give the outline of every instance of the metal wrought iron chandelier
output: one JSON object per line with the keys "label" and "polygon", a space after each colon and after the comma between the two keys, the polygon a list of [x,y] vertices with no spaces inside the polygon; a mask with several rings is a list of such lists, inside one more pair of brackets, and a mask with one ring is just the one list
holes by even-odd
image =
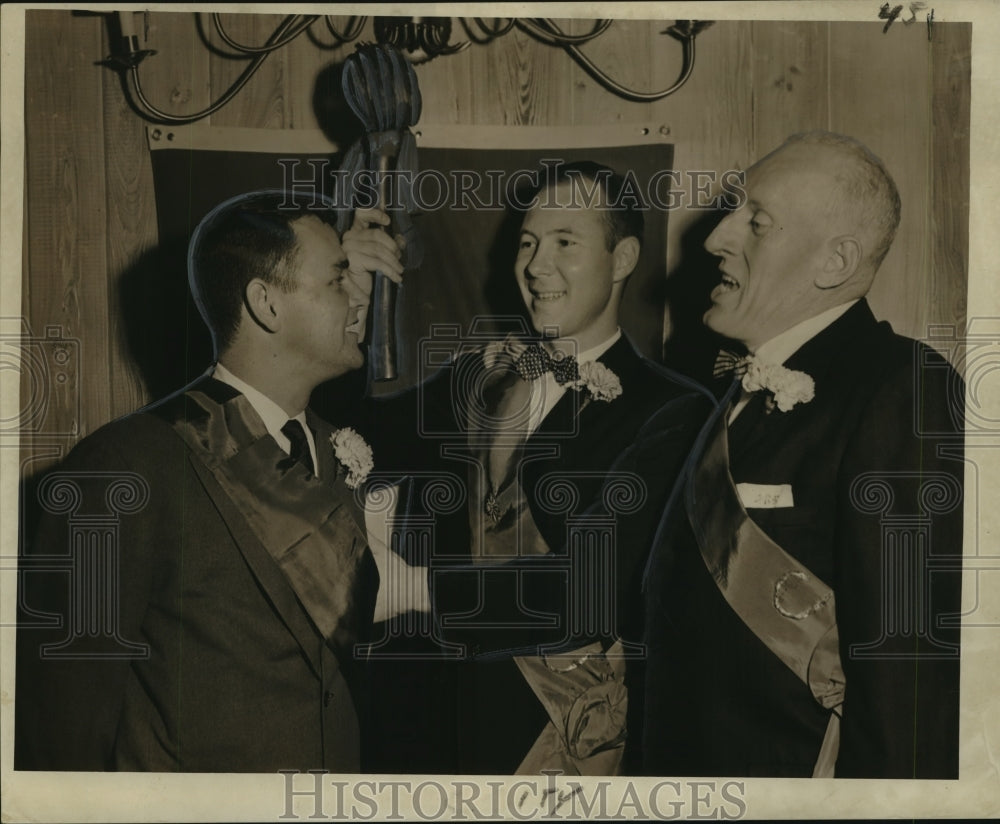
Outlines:
{"label": "metal wrought iron chandelier", "polygon": [[[457,53],[474,44],[488,44],[516,29],[547,45],[562,48],[603,88],[624,99],[636,102],[651,102],[665,98],[682,87],[694,69],[696,36],[712,23],[707,21],[678,20],[661,32],[679,41],[683,48],[681,72],[673,84],[659,91],[640,91],[629,88],[614,80],[579,48],[596,40],[613,25],[612,19],[595,20],[590,31],[582,34],[567,34],[550,18],[456,18],[468,39],[452,43],[453,18],[429,17],[373,17],[373,31],[376,43],[396,46],[414,65]],[[287,15],[262,46],[239,43],[226,32],[220,13],[211,14],[213,25],[221,40],[233,53],[233,57],[249,59],[248,64],[235,81],[216,101],[200,111],[183,115],[164,112],[147,99],[142,88],[139,65],[157,51],[141,48],[135,22],[136,12],[114,12],[109,22],[117,49],[101,63],[120,72],[126,89],[137,112],[150,122],[181,125],[196,122],[216,112],[233,99],[251,79],[269,55],[287,45],[321,21],[330,39],[325,40],[312,32],[309,38],[321,48],[332,49],[359,40],[368,20],[367,16],[348,17],[342,30],[331,15]]]}

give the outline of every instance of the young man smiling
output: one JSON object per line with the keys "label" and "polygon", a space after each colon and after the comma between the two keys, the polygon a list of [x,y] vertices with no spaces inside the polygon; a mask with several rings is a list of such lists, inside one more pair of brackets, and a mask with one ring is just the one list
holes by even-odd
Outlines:
{"label": "young man smiling", "polygon": [[[437,478],[460,478],[465,504],[435,518],[432,559],[465,561],[464,569],[434,571],[430,589],[443,640],[464,644],[464,654],[479,660],[458,664],[398,665],[394,686],[409,682],[408,737],[390,723],[382,756],[372,769],[500,774],[555,768],[571,774],[614,774],[620,770],[625,732],[624,667],[620,655],[604,656],[634,617],[643,550],[651,540],[613,546],[602,573],[592,577],[587,591],[567,594],[566,571],[545,565],[558,555],[569,557],[570,526],[588,512],[606,521],[622,514],[600,492],[612,466],[653,412],[668,407],[676,428],[661,444],[660,465],[676,475],[712,402],[700,388],[642,358],[618,327],[622,295],[641,251],[644,218],[633,199],[622,197],[623,177],[596,163],[563,164],[533,197],[522,221],[513,273],[536,337],[526,340],[509,338],[458,358],[422,386],[384,404],[370,419],[377,454],[406,456],[395,468],[412,478],[401,494],[401,519],[428,517],[419,507]],[[582,743],[567,725],[567,714],[583,691],[615,685],[614,710],[598,733],[595,719]],[[536,653],[545,644],[580,653],[587,667],[570,666],[579,680],[563,683]],[[441,438],[419,438],[414,425],[423,420]],[[578,596],[585,616],[571,616],[568,602]],[[453,620],[462,613],[475,615],[475,622]],[[643,501],[646,489],[635,488],[635,500]],[[598,617],[611,610],[613,617],[602,625]],[[645,502],[655,509],[663,500]]]}
{"label": "young man smiling", "polygon": [[[514,274],[535,331],[548,338],[549,348],[574,355],[616,341],[619,330],[619,310],[627,279],[638,262],[643,228],[641,211],[614,207],[606,202],[599,169],[578,166],[558,167],[550,198],[544,190],[538,194],[522,222]],[[608,177],[609,184],[620,193],[620,186]],[[588,184],[595,187],[590,197],[586,197]],[[585,177],[584,170],[590,171],[595,177]]]}

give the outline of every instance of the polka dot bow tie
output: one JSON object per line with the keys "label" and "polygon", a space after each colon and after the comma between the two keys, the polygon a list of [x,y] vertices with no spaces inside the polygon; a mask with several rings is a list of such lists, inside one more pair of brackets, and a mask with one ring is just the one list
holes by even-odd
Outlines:
{"label": "polka dot bow tie", "polygon": [[579,371],[576,357],[559,353],[552,355],[539,344],[533,344],[526,347],[514,360],[514,368],[524,380],[531,381],[543,375],[547,372],[552,372],[556,381],[561,385],[579,380]]}

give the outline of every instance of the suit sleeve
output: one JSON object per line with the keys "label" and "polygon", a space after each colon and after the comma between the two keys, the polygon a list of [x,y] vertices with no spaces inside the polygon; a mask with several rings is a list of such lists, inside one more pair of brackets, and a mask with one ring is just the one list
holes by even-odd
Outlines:
{"label": "suit sleeve", "polygon": [[[144,512],[118,515],[116,522],[104,520],[113,532],[86,539],[87,528],[76,532],[75,544],[83,552],[74,557],[74,519],[108,512],[108,486],[135,471],[118,451],[112,439],[99,436],[84,441],[47,478],[66,482],[61,490],[76,489],[64,498],[58,488],[39,486],[42,504],[37,529],[23,541],[18,616],[15,731],[17,769],[74,770],[104,770],[113,768],[116,733],[130,666],[129,656],[142,655],[141,649],[126,644],[141,643],[141,625],[152,581],[151,549],[156,545],[158,528]],[[78,493],[78,504],[60,515],[54,511]],[[109,575],[118,578],[118,593],[108,586]],[[162,502],[148,501],[147,506],[162,506]],[[74,622],[82,630],[72,636]],[[108,547],[117,542],[117,555]]]}
{"label": "suit sleeve", "polygon": [[459,431],[452,406],[450,387],[452,367],[441,370],[422,384],[391,395],[365,398],[356,408],[350,422],[366,439],[373,449],[376,472],[382,475],[398,474],[402,476],[410,471],[434,466],[438,459],[442,430],[454,438]]}
{"label": "suit sleeve", "polygon": [[932,359],[915,380],[913,368],[901,369],[882,382],[868,406],[844,458],[839,475],[835,589],[842,662],[847,682],[836,773],[838,777],[957,778],[959,689],[958,628],[942,620],[959,614],[961,577],[957,568],[962,551],[962,413],[949,399],[965,397],[959,378],[942,362]]}

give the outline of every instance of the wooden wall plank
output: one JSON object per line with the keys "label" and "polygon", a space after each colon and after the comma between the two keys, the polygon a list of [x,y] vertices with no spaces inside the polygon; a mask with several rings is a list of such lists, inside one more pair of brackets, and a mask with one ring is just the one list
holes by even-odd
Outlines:
{"label": "wooden wall plank", "polygon": [[787,136],[799,132],[828,128],[827,94],[829,74],[828,37],[829,24],[824,22],[754,22],[751,27],[753,45],[752,56],[754,160],[759,159],[782,143]]}
{"label": "wooden wall plank", "polygon": [[[121,413],[133,399],[141,402],[163,396],[184,384],[182,357],[177,355],[177,330],[187,324],[197,325],[202,323],[193,310],[186,316],[187,279],[182,254],[165,254],[158,234],[151,157],[146,142],[147,121],[119,106],[127,106],[109,86],[108,106],[116,119],[108,123],[106,154],[116,169],[109,173],[109,196],[114,204],[107,229],[112,298],[123,311],[113,330],[122,360],[133,363],[134,377],[112,378]],[[153,107],[180,117],[203,111],[210,101],[209,53],[199,35],[198,16],[189,12],[151,12],[140,17],[140,35],[149,34],[142,45],[157,52],[142,63],[139,70],[144,95]],[[171,127],[162,125],[151,127],[168,140]],[[133,379],[141,383],[141,398],[134,387]],[[115,374],[122,372],[118,362],[112,362]]]}
{"label": "wooden wall plank", "polygon": [[419,124],[456,124],[468,121],[476,86],[481,86],[475,73],[477,60],[481,58],[483,51],[492,47],[478,44],[470,40],[464,29],[454,21],[450,43],[470,43],[465,50],[453,55],[435,58],[415,66],[423,103],[423,112]]}
{"label": "wooden wall plank", "polygon": [[126,306],[123,296],[123,278],[138,276],[132,269],[140,264],[141,257],[156,246],[157,240],[155,196],[150,158],[146,142],[145,124],[127,103],[118,73],[106,70],[101,73],[103,85],[103,135],[107,213],[106,250],[108,286],[108,317],[111,384],[111,417],[120,417],[154,400],[144,382],[129,340],[130,307]]}
{"label": "wooden wall plank", "polygon": [[[60,371],[67,379],[58,381],[54,368],[46,378],[29,365],[25,388],[34,380],[33,390],[47,395],[47,410],[40,425],[43,432],[88,434],[111,418],[109,367],[108,315],[105,237],[108,230],[105,208],[105,174],[102,121],[103,110],[101,69],[93,64],[105,56],[106,43],[102,40],[102,16],[75,16],[66,11],[27,11],[25,76],[26,92],[26,185],[28,189],[27,232],[30,255],[32,288],[26,292],[26,312],[36,339],[46,337],[47,326],[59,325],[63,337],[79,342],[66,350],[71,360]],[[50,368],[54,344],[50,341],[29,346],[29,351],[44,359]],[[68,447],[75,437],[55,438]]]}
{"label": "wooden wall plank", "polygon": [[931,284],[927,275],[930,264],[930,189],[929,166],[931,131],[930,93],[926,82],[929,75],[929,46],[924,24],[894,25],[884,34],[882,23],[830,23],[830,129],[858,138],[883,160],[899,189],[902,202],[902,217],[896,239],[875,280],[869,296],[875,315],[890,321],[898,333],[922,338],[926,333]]}
{"label": "wooden wall plank", "polygon": [[148,25],[148,36],[146,47],[158,52],[145,60],[139,70],[144,94],[153,106],[171,115],[186,115],[198,112],[208,104],[212,90],[209,68],[209,53],[199,36],[198,16],[190,12],[156,12],[145,15]]}
{"label": "wooden wall plank", "polygon": [[550,125],[569,122],[570,113],[569,90],[572,69],[562,50],[539,42],[525,32],[517,28],[485,47],[470,49],[472,86],[469,90],[469,99],[459,99],[459,112],[471,122],[478,124],[530,125]]}
{"label": "wooden wall plank", "polygon": [[[650,30],[658,28],[654,22],[642,20],[617,20],[596,40],[581,46],[580,50],[613,80],[628,88],[640,91],[655,91],[656,80],[651,81],[649,68],[653,46]],[[557,49],[564,63],[572,69],[569,78],[572,90],[571,118],[573,123],[581,125],[602,124],[645,124],[649,116],[649,104],[629,101],[607,91],[566,53]],[[565,31],[575,34],[583,34],[593,29],[593,22],[584,20],[570,21],[560,20],[556,23]]]}
{"label": "wooden wall plank", "polygon": [[927,273],[929,280],[929,316],[937,323],[955,323],[960,335],[965,326],[967,307],[969,192],[969,133],[970,99],[968,92],[971,68],[971,24],[963,23],[934,24],[931,52],[933,111],[931,141],[931,203],[933,207],[933,229],[931,233],[931,263]]}
{"label": "wooden wall plank", "polygon": [[[728,170],[744,168],[754,153],[752,119],[752,86],[749,82],[751,57],[751,23],[743,21],[718,21],[697,36],[694,71],[685,85],[673,94],[652,105],[652,121],[665,128],[674,144],[674,167],[682,176],[681,190],[690,190],[690,174],[699,171],[714,172],[719,175]],[[704,281],[718,276],[711,259],[707,261],[700,246],[714,223],[710,212],[691,208],[689,199],[686,206],[672,212],[668,219],[667,260],[668,298],[670,302],[664,324],[665,338],[669,340],[676,333],[683,337],[685,330],[695,332],[700,325],[697,298],[706,291]],[[652,29],[660,46],[653,49],[653,74],[657,88],[665,86],[678,76],[681,47],[671,37],[657,33],[666,27],[660,21]]]}
{"label": "wooden wall plank", "polygon": [[[338,67],[355,49],[354,44],[336,45],[336,40],[328,31],[323,20],[318,20],[307,33],[295,40],[284,50],[287,64],[286,108],[287,112],[286,127],[292,129],[313,129],[322,128],[335,134],[343,124],[329,122],[344,117],[353,117],[343,100]],[[332,22],[339,31],[344,32],[348,26],[348,17],[334,17]],[[373,40],[372,25],[369,20],[358,42]]]}
{"label": "wooden wall plank", "polygon": [[[751,23],[744,21],[718,21],[699,34],[696,41],[696,60],[694,70],[688,82],[677,92],[652,105],[656,121],[667,125],[678,149],[679,169],[730,169],[744,163],[753,152],[752,131],[752,85],[748,83],[751,55]],[[655,86],[665,85],[675,79],[680,62],[680,46],[669,36],[656,34],[661,47],[653,51]],[[662,23],[656,23],[655,29],[665,28]]]}
{"label": "wooden wall plank", "polygon": [[[287,102],[287,47],[269,54],[239,94],[211,117],[209,122],[214,126],[238,126],[258,128],[282,128],[287,124]],[[251,58],[243,56],[225,44],[215,28],[211,14],[203,13],[201,17],[210,41],[216,48],[210,59],[210,76],[213,101],[217,99],[232,85],[251,62]],[[228,14],[219,14],[223,28],[229,38],[238,43],[252,47],[263,46],[287,15],[272,14]],[[303,32],[298,39],[307,39]]]}

